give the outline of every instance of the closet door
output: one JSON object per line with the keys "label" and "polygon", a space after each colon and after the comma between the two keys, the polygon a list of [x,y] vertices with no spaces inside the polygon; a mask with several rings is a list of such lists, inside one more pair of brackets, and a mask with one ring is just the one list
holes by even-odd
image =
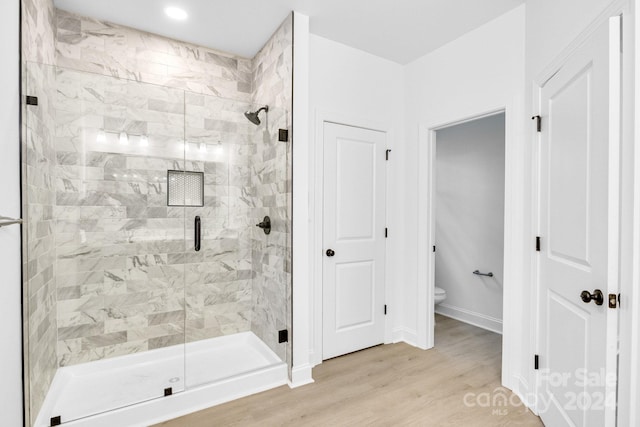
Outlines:
{"label": "closet door", "polygon": [[385,165],[386,133],[331,123],[324,124],[324,214],[323,237],[324,250],[323,277],[323,360],[379,344],[384,341],[384,323],[385,215]]}

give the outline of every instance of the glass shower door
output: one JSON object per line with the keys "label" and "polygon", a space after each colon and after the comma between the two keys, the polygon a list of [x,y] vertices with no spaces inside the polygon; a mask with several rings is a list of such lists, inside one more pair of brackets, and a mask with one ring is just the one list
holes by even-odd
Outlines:
{"label": "glass shower door", "polygon": [[[189,170],[202,172],[204,179],[204,201],[202,206],[187,207],[187,218],[201,218],[202,244],[199,251],[186,250],[186,373],[188,389],[262,371],[282,368],[285,380],[289,343],[283,338],[290,329],[290,263],[289,259],[290,217],[287,209],[289,184],[287,167],[289,148],[288,141],[279,141],[279,129],[288,129],[288,112],[274,108],[259,114],[260,124],[253,123],[245,117],[246,112],[256,112],[260,107],[244,101],[190,93],[185,94],[185,131],[187,144],[186,163]],[[270,215],[271,228],[267,234],[265,229],[255,226]]]}
{"label": "glass shower door", "polygon": [[184,306],[185,202],[170,204],[167,192],[171,171],[185,172],[184,119],[184,91],[94,74],[33,64],[28,64],[26,94],[38,98],[26,107],[25,199],[26,225],[25,242],[28,343],[29,395],[32,425],[48,425],[67,422],[180,392],[185,389],[184,360],[185,314]]}

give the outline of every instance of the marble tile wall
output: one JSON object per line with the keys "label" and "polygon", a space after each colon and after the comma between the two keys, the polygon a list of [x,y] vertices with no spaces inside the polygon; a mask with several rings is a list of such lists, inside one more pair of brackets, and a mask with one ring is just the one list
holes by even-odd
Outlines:
{"label": "marble tile wall", "polygon": [[[182,257],[172,259],[175,266],[181,265],[186,279],[185,300],[186,340],[190,341],[249,330],[250,321],[251,287],[250,221],[247,211],[253,203],[248,190],[250,170],[248,166],[253,140],[248,134],[253,131],[242,114],[250,107],[252,69],[250,60],[92,19],[58,11],[57,18],[57,61],[60,66],[95,73],[185,90],[185,118],[187,147],[191,147],[186,156],[196,156],[187,169],[205,172],[205,206],[201,208],[187,208],[181,213],[186,219],[187,246]],[[105,343],[98,352],[86,345],[86,351],[78,350],[78,342],[74,341],[78,362],[120,354],[110,352],[111,346],[119,346],[130,352],[145,350],[120,343]],[[193,219],[197,215],[201,216],[204,236],[202,251],[196,253],[192,249]],[[156,337],[155,344],[171,345],[179,342],[179,333]],[[67,354],[74,353],[66,343],[59,346],[62,364],[75,359]],[[207,144],[207,155],[200,152],[201,143]],[[154,156],[166,156],[155,147],[152,152]],[[148,108],[159,109],[156,103]],[[122,334],[114,338],[123,340]]]}
{"label": "marble tile wall", "polygon": [[54,229],[55,187],[55,174],[56,160],[54,144],[55,123],[54,119],[55,77],[52,67],[44,65],[30,64],[25,73],[27,93],[38,97],[39,106],[26,106],[24,118],[26,129],[23,146],[23,168],[24,204],[23,213],[25,221],[23,228],[25,270],[24,271],[27,323],[26,333],[28,338],[26,363],[30,379],[28,383],[31,415],[35,418],[43,402],[57,368],[56,345],[57,338],[56,295],[57,265],[55,261],[56,245]]}
{"label": "marble tile wall", "polygon": [[22,0],[22,28],[30,30],[22,32],[22,93],[37,96],[40,104],[37,108],[22,104],[22,169],[23,217],[25,221],[23,228],[23,256],[24,298],[23,305],[25,313],[23,322],[25,338],[24,358],[25,366],[25,420],[35,419],[41,407],[57,368],[56,347],[57,334],[56,315],[56,286],[55,239],[53,223],[55,153],[54,148],[54,116],[55,76],[48,65],[55,64],[55,11],[52,0]]}
{"label": "marble tile wall", "polygon": [[[56,201],[54,209],[57,250],[57,288],[58,338],[57,353],[60,367],[184,343],[184,244],[185,230],[184,207],[167,207],[167,170],[200,169],[201,165],[184,159],[184,91],[57,67],[56,85]],[[123,132],[127,135],[126,141],[120,140]]]}
{"label": "marble tile wall", "polygon": [[23,61],[47,65],[54,65],[56,62],[56,10],[52,0],[22,0],[22,55]]}
{"label": "marble tile wall", "polygon": [[[251,260],[251,233],[253,225],[249,214],[254,202],[250,190],[250,161],[255,148],[253,137],[255,130],[242,114],[253,107],[248,103],[192,93],[186,93],[186,139],[192,146],[187,155],[198,160],[197,168],[205,173],[205,207],[186,207],[187,229],[187,246],[185,256],[186,280],[186,338],[188,342],[251,330],[251,286],[253,275]],[[195,216],[201,216],[202,236],[202,246],[199,252],[194,252],[193,229]]]}
{"label": "marble tile wall", "polygon": [[57,64],[62,67],[177,88],[196,93],[217,96],[234,100],[250,102],[252,89],[252,75],[251,60],[129,28],[58,10],[57,15]]}
{"label": "marble tile wall", "polygon": [[253,308],[251,329],[292,368],[291,337],[288,344],[279,344],[277,330],[287,329],[291,335],[291,220],[292,173],[291,140],[284,142],[278,140],[278,129],[288,129],[291,136],[292,86],[293,18],[290,14],[253,60],[253,102],[259,105],[269,105],[270,111],[258,130],[256,141],[256,152],[252,158],[252,181],[255,197],[255,207],[252,212],[253,221],[259,221],[268,214],[272,221],[272,233],[266,236],[260,229],[253,229],[252,250],[252,261],[255,274],[252,290]]}
{"label": "marble tile wall", "polygon": [[[243,112],[253,108],[250,104],[187,92],[183,103],[181,91],[59,68],[56,83],[58,89],[56,147],[58,163],[56,178],[56,232],[58,243],[58,353],[61,367],[180,343],[198,340],[250,330],[252,309],[251,211],[256,201],[250,193],[251,179],[250,163],[256,150],[254,126],[244,118]],[[185,169],[181,131],[183,120],[186,126],[186,170],[205,172],[204,207],[166,207],[166,169]],[[203,235],[201,252],[193,249],[193,218],[201,216]],[[123,146],[118,139],[121,131],[129,133],[129,145]],[[148,147],[140,147],[138,133],[147,136]],[[98,143],[98,134],[102,129],[104,141]],[[179,293],[185,285],[185,302]]]}

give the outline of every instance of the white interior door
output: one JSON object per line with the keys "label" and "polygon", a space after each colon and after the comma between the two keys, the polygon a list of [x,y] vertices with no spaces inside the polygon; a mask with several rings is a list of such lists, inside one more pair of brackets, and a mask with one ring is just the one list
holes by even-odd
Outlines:
{"label": "white interior door", "polygon": [[385,203],[385,165],[386,133],[330,123],[324,123],[324,177],[323,270],[323,360],[383,343],[384,335]]}
{"label": "white interior door", "polygon": [[[618,172],[620,81],[620,18],[616,17],[604,24],[579,48],[541,89],[542,129],[540,151],[540,223],[541,249],[539,261],[540,299],[539,410],[544,423],[549,426],[601,427],[615,423],[615,368],[616,310],[608,307],[608,293],[617,295],[618,199]],[[596,303],[597,289],[602,293],[602,305]]]}

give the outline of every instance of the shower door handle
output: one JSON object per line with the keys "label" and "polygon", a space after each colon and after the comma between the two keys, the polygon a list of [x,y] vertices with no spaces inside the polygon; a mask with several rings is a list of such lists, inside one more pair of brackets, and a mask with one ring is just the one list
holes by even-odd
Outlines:
{"label": "shower door handle", "polygon": [[194,247],[195,251],[200,251],[201,247],[201,220],[199,216],[196,216],[195,219],[194,230],[195,228],[195,234],[194,238],[195,242]]}

